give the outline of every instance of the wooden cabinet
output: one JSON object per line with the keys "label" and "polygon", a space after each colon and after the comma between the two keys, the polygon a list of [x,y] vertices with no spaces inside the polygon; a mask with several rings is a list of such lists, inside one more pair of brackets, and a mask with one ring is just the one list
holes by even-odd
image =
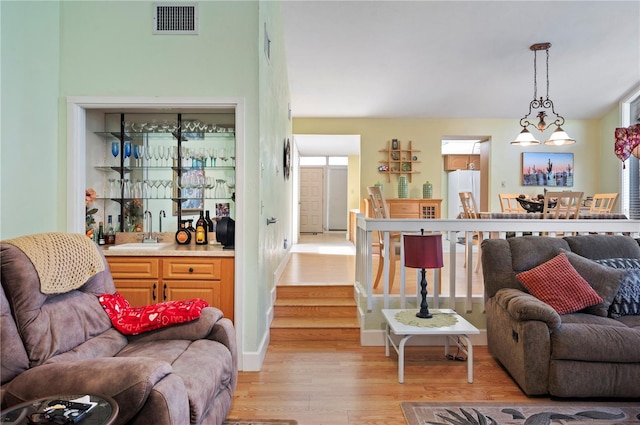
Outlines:
{"label": "wooden cabinet", "polygon": [[379,173],[387,175],[387,182],[391,182],[391,175],[406,175],[411,183],[413,174],[419,173],[414,166],[419,163],[416,154],[421,151],[412,149],[411,141],[408,141],[407,145],[403,148],[401,141],[395,139],[388,141],[388,147],[379,151],[384,154],[384,159],[380,160]]}
{"label": "wooden cabinet", "polygon": [[107,260],[116,285],[116,289],[134,306],[141,306],[166,301],[194,298],[202,298],[211,305],[221,309],[225,316],[233,320],[234,314],[234,259],[230,257],[148,257],[126,256],[108,256]]}
{"label": "wooden cabinet", "polygon": [[480,170],[480,155],[468,155],[450,154],[443,156],[444,162],[444,170],[447,171],[463,170],[470,169]]}
{"label": "wooden cabinet", "polygon": [[[393,198],[391,199],[386,199],[386,201],[389,211],[390,218],[425,219],[437,219],[441,218],[441,207],[442,199],[407,199]],[[367,217],[373,217],[373,211],[370,204],[370,201],[367,197],[366,208],[365,212]]]}

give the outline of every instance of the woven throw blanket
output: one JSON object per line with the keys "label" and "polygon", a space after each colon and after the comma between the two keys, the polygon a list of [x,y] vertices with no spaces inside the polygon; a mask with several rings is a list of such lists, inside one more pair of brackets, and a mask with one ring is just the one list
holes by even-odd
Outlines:
{"label": "woven throw blanket", "polygon": [[19,248],[31,261],[39,276],[41,293],[52,294],[64,293],[79,288],[92,276],[104,270],[104,263],[96,245],[90,238],[83,234],[51,233],[34,234],[3,241]]}

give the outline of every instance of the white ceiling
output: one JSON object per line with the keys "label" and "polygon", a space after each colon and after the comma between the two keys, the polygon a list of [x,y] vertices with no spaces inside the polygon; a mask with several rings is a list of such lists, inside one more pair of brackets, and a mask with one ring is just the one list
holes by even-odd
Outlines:
{"label": "white ceiling", "polygon": [[[286,55],[293,117],[391,117],[520,118],[527,113],[529,103],[533,98],[533,52],[528,49],[532,43],[551,42],[549,69],[550,86],[549,93],[557,112],[569,120],[602,117],[628,92],[640,83],[640,1],[289,1],[281,2],[284,23]],[[538,97],[546,95],[545,56],[543,51],[538,56]]]}

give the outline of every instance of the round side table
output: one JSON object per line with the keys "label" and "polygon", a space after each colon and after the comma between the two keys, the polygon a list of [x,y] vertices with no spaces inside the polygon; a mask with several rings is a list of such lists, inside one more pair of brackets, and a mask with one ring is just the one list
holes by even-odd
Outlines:
{"label": "round side table", "polygon": [[[82,397],[78,395],[57,395],[35,400],[28,401],[8,408],[0,412],[0,424],[5,425],[29,425],[28,416],[36,412],[42,407],[52,400],[73,400]],[[119,408],[117,402],[110,397],[105,396],[89,395],[91,402],[98,403],[95,407],[89,411],[87,415],[78,422],[78,425],[109,425],[113,424],[118,414]]]}

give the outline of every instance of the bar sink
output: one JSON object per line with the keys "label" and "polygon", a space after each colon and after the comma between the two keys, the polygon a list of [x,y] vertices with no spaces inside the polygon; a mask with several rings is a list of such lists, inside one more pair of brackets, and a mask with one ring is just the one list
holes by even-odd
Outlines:
{"label": "bar sink", "polygon": [[109,247],[109,250],[159,250],[167,247],[174,244],[171,242],[167,242],[163,243],[126,243]]}

